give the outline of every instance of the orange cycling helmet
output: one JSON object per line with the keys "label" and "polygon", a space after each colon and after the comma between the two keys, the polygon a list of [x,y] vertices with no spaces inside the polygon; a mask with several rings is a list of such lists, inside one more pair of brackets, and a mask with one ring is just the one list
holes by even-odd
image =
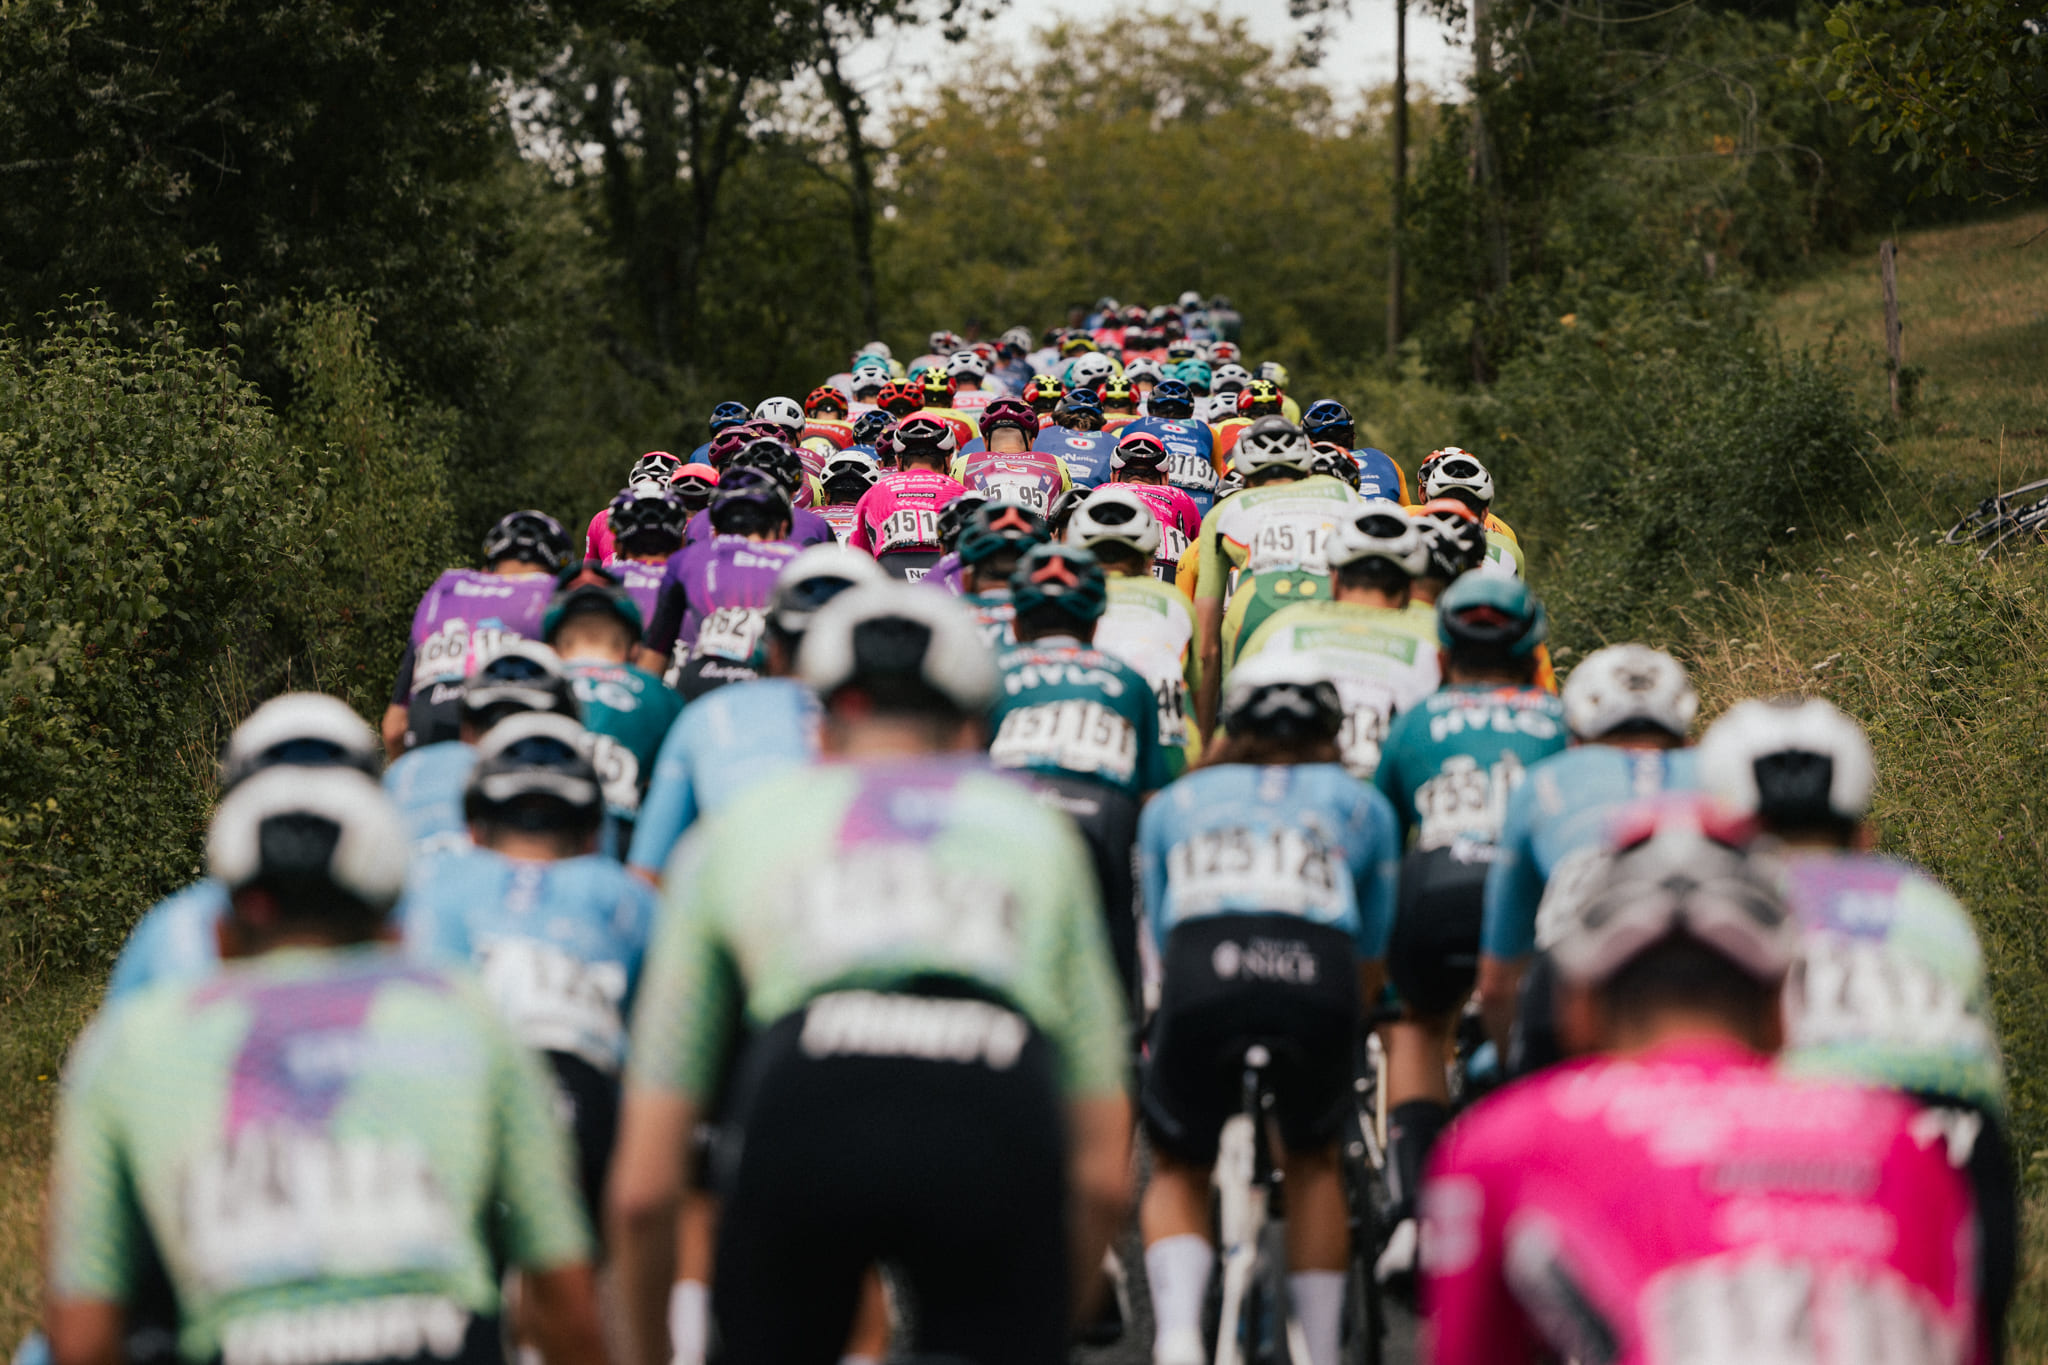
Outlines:
{"label": "orange cycling helmet", "polygon": [[1254,379],[1238,392],[1236,409],[1239,416],[1254,418],[1283,413],[1283,396],[1279,386],[1269,380]]}
{"label": "orange cycling helmet", "polygon": [[923,389],[909,382],[885,384],[876,397],[877,407],[899,418],[924,407]]}
{"label": "orange cycling helmet", "polygon": [[829,385],[822,385],[810,392],[805,401],[804,409],[807,416],[814,416],[822,409],[830,408],[841,420],[849,414],[850,406],[844,394]]}

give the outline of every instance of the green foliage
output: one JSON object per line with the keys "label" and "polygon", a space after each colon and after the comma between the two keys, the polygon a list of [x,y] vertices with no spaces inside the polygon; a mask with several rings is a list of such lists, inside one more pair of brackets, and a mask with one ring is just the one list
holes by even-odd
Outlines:
{"label": "green foliage", "polygon": [[1804,66],[1823,78],[1834,77],[1830,96],[1858,113],[1856,133],[1919,178],[1922,192],[2004,200],[2040,188],[2048,168],[2048,7],[2035,0],[1958,0],[1932,5],[1895,0],[1850,0],[1833,6],[1825,22],[1827,40],[1810,42]]}
{"label": "green foliage", "polygon": [[438,494],[446,441],[395,403],[388,370],[367,345],[368,319],[358,306],[330,302],[288,322],[285,348],[308,400],[282,423],[225,353],[196,346],[174,323],[159,319],[136,348],[120,344],[134,330],[101,305],[74,308],[34,341],[0,336],[0,679],[0,918],[16,958],[66,969],[105,961],[140,908],[195,873],[217,743],[253,700],[289,685],[323,685],[372,710],[395,657],[397,629],[445,556],[446,505]]}

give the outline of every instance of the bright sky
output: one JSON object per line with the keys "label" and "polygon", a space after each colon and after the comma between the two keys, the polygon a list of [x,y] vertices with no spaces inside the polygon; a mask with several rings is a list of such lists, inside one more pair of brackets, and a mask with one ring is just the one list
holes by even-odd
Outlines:
{"label": "bright sky", "polygon": [[[886,34],[856,49],[847,64],[847,75],[867,94],[877,114],[916,100],[956,70],[966,54],[945,42],[936,25]],[[1391,82],[1394,66],[1394,0],[1350,0],[1350,15],[1334,15],[1320,75],[1338,97],[1340,108],[1354,108],[1359,92]],[[969,43],[984,36],[1013,49],[1030,43],[1034,31],[1064,18],[1088,26],[1112,18],[1142,24],[1144,13],[1127,0],[1011,0],[992,23],[971,27]],[[1433,19],[1421,14],[1410,4],[1407,28],[1408,69],[1412,98],[1421,94],[1418,85],[1449,94],[1469,67],[1469,48]],[[1290,49],[1303,26],[1288,18],[1286,0],[1208,0],[1228,15],[1245,17],[1255,38],[1282,51]]]}

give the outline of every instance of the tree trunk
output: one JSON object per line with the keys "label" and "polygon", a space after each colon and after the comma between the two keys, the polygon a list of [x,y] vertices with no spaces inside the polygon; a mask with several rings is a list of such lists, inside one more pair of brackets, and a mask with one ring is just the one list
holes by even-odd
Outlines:
{"label": "tree trunk", "polygon": [[1387,314],[1387,349],[1390,360],[1396,356],[1403,335],[1404,249],[1408,141],[1409,132],[1405,69],[1405,22],[1406,0],[1395,0],[1396,35],[1392,122],[1393,161]]}
{"label": "tree trunk", "polygon": [[[682,220],[686,233],[679,244],[677,262],[678,352],[692,368],[700,352],[702,267],[715,226],[721,182],[743,153],[746,141],[740,137],[750,79],[735,80],[720,102],[711,80],[700,78],[688,91],[689,159],[689,212]],[[705,104],[715,103],[715,118],[706,131]]]}
{"label": "tree trunk", "polygon": [[873,169],[861,124],[866,111],[863,97],[843,78],[833,38],[821,23],[821,79],[842,123],[849,174],[849,227],[853,247],[857,294],[865,339],[878,338],[881,332],[873,246],[874,224],[874,184]]}
{"label": "tree trunk", "polygon": [[1489,0],[1472,0],[1475,94],[1471,126],[1471,173],[1486,265],[1476,295],[1471,350],[1474,382],[1485,383],[1492,377],[1486,337],[1486,322],[1490,299],[1509,285],[1510,273],[1507,237],[1499,194],[1497,160],[1485,111],[1493,72],[1492,52],[1493,38]]}

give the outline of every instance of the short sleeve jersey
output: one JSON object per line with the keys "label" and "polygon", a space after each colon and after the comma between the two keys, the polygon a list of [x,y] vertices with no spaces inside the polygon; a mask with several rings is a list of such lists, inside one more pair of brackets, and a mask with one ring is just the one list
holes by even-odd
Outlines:
{"label": "short sleeve jersey", "polygon": [[1345,720],[1338,742],[1345,766],[1356,776],[1370,781],[1378,768],[1381,750],[1394,718],[1437,690],[1441,677],[1436,632],[1407,610],[1323,600],[1286,606],[1269,617],[1240,646],[1237,663],[1267,653],[1305,658],[1333,682],[1344,705]]}
{"label": "short sleeve jersey", "polygon": [[734,1042],[734,1016],[765,1028],[831,989],[896,990],[933,975],[971,981],[1002,995],[1045,1034],[1055,1049],[1063,1091],[1071,1096],[1120,1093],[1124,1082],[1122,1011],[1090,858],[1070,820],[974,757],[939,756],[871,763],[830,763],[758,784],[693,834],[676,856],[634,1018],[629,1085],[702,1099],[708,1094]]}
{"label": "short sleeve jersey", "polygon": [[1195,627],[1190,602],[1177,590],[1151,577],[1116,576],[1108,580],[1108,605],[1092,639],[1095,648],[1123,662],[1141,675],[1151,687],[1158,716],[1159,743],[1163,751],[1167,778],[1177,778],[1186,768],[1200,741],[1193,723],[1192,698],[1199,671],[1194,643]]}
{"label": "short sleeve jersey", "polygon": [[1352,937],[1360,960],[1383,957],[1391,923],[1399,846],[1394,814],[1383,796],[1335,764],[1269,766],[1223,764],[1190,772],[1147,804],[1139,821],[1138,852],[1145,921],[1155,947],[1163,951],[1171,930],[1188,921],[1229,914],[1286,914],[1343,930]]}
{"label": "short sleeve jersey", "polygon": [[409,947],[433,960],[476,969],[490,998],[521,1041],[534,1049],[574,1055],[605,1074],[618,1074],[626,1053],[626,1027],[653,919],[654,893],[613,859],[592,855],[547,862],[508,858],[488,849],[472,849],[423,859],[416,869],[398,913]]}
{"label": "short sleeve jersey", "polygon": [[688,705],[661,745],[628,853],[628,865],[647,872],[661,874],[676,843],[686,831],[752,785],[816,758],[821,710],[811,690],[791,679],[766,678],[718,688]]}
{"label": "short sleeve jersey", "polygon": [[1870,853],[1801,851],[1783,857],[1783,889],[1804,930],[1804,953],[1787,990],[1788,1045],[1783,1065],[1794,1073],[1840,1077],[1960,1101],[1997,1116],[2004,1111],[2004,1072],[1989,1004],[1982,951],[1967,912],[1939,883],[1911,864]]}
{"label": "short sleeve jersey", "polygon": [[589,1260],[591,1244],[548,1079],[471,985],[384,948],[281,950],[225,969],[203,983],[163,985],[109,1006],[80,1041],[66,1073],[56,1149],[49,1250],[51,1288],[57,1296],[123,1303],[132,1292],[136,1248],[152,1239],[178,1296],[182,1359],[219,1359],[228,1341],[277,1343],[306,1360],[331,1343],[337,1321],[381,1325],[380,1341],[415,1343],[390,1355],[454,1354],[471,1315],[496,1315],[502,1262],[537,1272]]}
{"label": "short sleeve jersey", "polygon": [[1484,858],[1500,842],[1509,801],[1534,764],[1564,750],[1567,740],[1562,704],[1553,696],[1537,688],[1464,684],[1444,687],[1396,718],[1384,745],[1374,781],[1392,802],[1404,832],[1421,851],[1456,846]]}
{"label": "short sleeve jersey", "polygon": [[429,589],[416,608],[409,634],[413,653],[412,692],[416,694],[430,684],[465,677],[494,652],[498,640],[505,637],[539,639],[541,621],[554,589],[553,576],[543,573],[504,575],[466,569],[447,570]]}
{"label": "short sleeve jersey", "polygon": [[1572,920],[1579,897],[1602,849],[1610,818],[1622,807],[1672,791],[1691,791],[1697,787],[1696,763],[1691,750],[1626,749],[1611,745],[1587,744],[1571,748],[1533,768],[1508,803],[1496,860],[1488,872],[1482,935],[1482,951],[1499,959],[1515,959],[1545,947]]}
{"label": "short sleeve jersey", "polygon": [[[805,505],[798,505],[792,509],[790,536],[786,540],[800,549],[814,545],[835,543],[831,527],[818,512]],[[686,524],[683,542],[683,548],[714,538],[715,533],[707,510],[696,512]]]}
{"label": "short sleeve jersey", "polygon": [[1744,1361],[1835,1365],[1887,1361],[1956,1365],[1976,1359],[1971,1207],[1964,1177],[1916,1131],[1914,1107],[1885,1091],[1788,1079],[1732,1044],[1690,1040],[1627,1059],[1570,1062],[1479,1102],[1439,1142],[1422,1195],[1422,1293],[1429,1358],[1441,1365],[1556,1359],[1651,1365]]}
{"label": "short sleeve jersey", "polygon": [[659,604],[646,641],[648,648],[664,654],[674,653],[678,662],[707,657],[738,663],[752,662],[762,646],[766,608],[782,569],[796,556],[799,548],[788,542],[751,540],[741,536],[719,535],[709,541],[687,546],[668,559]]}
{"label": "short sleeve jersey", "polygon": [[1158,712],[1152,687],[1140,673],[1111,654],[1069,638],[1055,636],[1010,649],[997,659],[1001,677],[989,715],[990,759],[997,767],[1092,779],[1136,797],[1166,784],[1165,758],[1159,744]]}
{"label": "short sleeve jersey", "polygon": [[941,509],[968,490],[954,479],[932,471],[915,469],[885,472],[856,505],[855,526],[847,544],[880,557],[893,553],[931,553],[941,549],[937,522]]}

